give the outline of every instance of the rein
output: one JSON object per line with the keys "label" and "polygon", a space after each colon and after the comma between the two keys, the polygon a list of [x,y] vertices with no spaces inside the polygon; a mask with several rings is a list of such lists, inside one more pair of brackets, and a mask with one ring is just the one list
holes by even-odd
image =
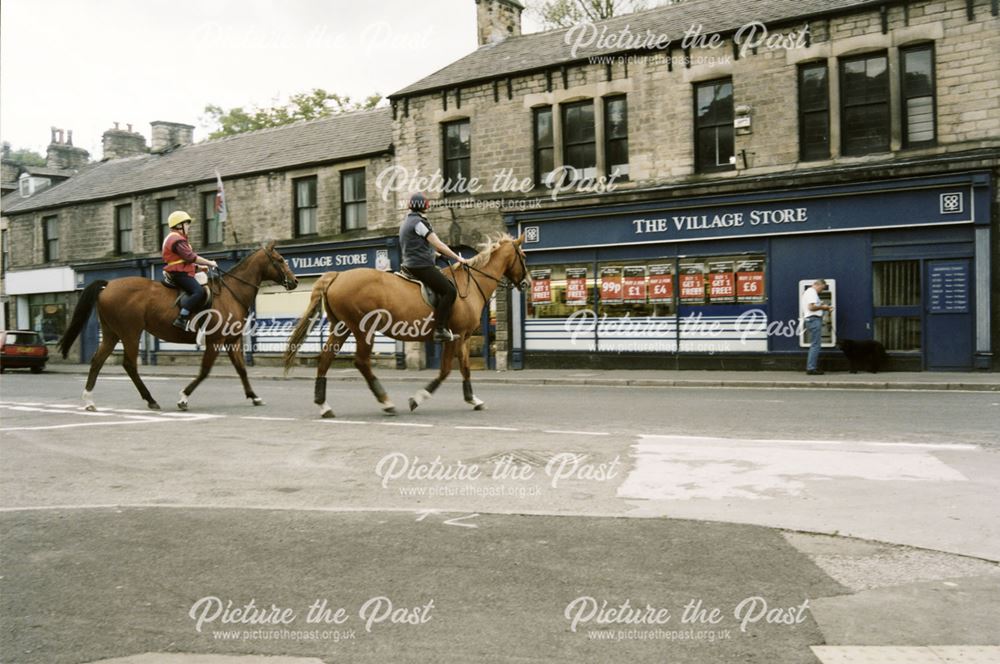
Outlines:
{"label": "rein", "polygon": [[[220,267],[215,269],[222,275],[214,280],[231,293],[234,298],[246,311],[250,311],[250,305],[244,304],[240,299],[235,292],[226,282],[224,277],[230,277],[254,289],[254,294],[251,299],[251,304],[255,300],[261,286],[263,279],[256,284],[244,279],[230,271],[226,271]],[[266,257],[268,258],[271,264],[280,275],[282,272],[278,263],[270,254],[270,252],[265,252]],[[285,278],[285,284],[287,287],[287,278]]]}

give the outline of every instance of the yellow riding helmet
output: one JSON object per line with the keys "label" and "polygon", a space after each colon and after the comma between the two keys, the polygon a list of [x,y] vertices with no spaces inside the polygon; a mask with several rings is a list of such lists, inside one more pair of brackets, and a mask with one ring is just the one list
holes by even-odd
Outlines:
{"label": "yellow riding helmet", "polygon": [[174,228],[185,222],[193,222],[192,218],[185,211],[175,211],[169,215],[167,222],[169,228]]}

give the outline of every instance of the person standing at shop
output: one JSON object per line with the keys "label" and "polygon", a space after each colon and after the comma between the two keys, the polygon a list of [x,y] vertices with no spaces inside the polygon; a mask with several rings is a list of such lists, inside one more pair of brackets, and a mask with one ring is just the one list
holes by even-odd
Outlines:
{"label": "person standing at shop", "polygon": [[800,302],[800,307],[804,325],[809,337],[809,348],[807,358],[806,375],[824,375],[823,371],[818,368],[818,363],[822,340],[822,325],[824,312],[832,312],[833,307],[827,304],[823,304],[819,295],[826,289],[827,285],[823,279],[818,279],[809,287],[804,290]]}

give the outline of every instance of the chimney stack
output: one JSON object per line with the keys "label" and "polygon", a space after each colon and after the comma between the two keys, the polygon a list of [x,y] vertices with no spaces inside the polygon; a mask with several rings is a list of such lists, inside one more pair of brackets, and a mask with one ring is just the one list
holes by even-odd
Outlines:
{"label": "chimney stack", "polygon": [[150,123],[152,128],[151,151],[155,153],[161,152],[178,147],[193,144],[193,132],[194,126],[185,124],[163,121],[154,121]]}
{"label": "chimney stack", "polygon": [[131,125],[128,125],[128,130],[119,129],[119,122],[114,122],[114,128],[105,131],[102,137],[103,160],[123,158],[148,153],[145,137],[138,133],[131,131]]}
{"label": "chimney stack", "polygon": [[521,16],[525,6],[516,0],[475,0],[477,7],[477,17],[478,39],[480,46],[498,43],[508,38],[521,35]]}
{"label": "chimney stack", "polygon": [[46,159],[46,167],[60,170],[73,169],[78,169],[88,163],[90,155],[86,150],[72,146],[72,131],[68,131],[68,141],[65,137],[66,131],[52,126],[51,131],[51,142],[47,148]]}

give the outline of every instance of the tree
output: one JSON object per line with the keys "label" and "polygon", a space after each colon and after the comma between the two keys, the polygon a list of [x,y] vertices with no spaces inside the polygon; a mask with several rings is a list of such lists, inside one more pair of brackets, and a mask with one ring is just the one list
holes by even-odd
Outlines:
{"label": "tree", "polygon": [[10,142],[3,141],[3,159],[26,167],[33,166],[42,167],[46,165],[46,158],[43,156],[29,149],[24,148],[12,151]]}
{"label": "tree", "polygon": [[208,137],[213,139],[271,127],[281,126],[302,120],[312,120],[354,110],[365,110],[374,108],[384,99],[377,93],[370,95],[362,102],[353,102],[350,97],[328,92],[320,88],[316,88],[311,91],[292,95],[287,105],[278,105],[268,108],[255,107],[248,110],[243,107],[232,108],[226,111],[217,105],[209,104],[204,110],[203,124],[217,127]]}
{"label": "tree", "polygon": [[659,6],[677,4],[684,0],[537,0],[529,5],[529,10],[541,20],[545,29],[568,27],[583,22],[594,22]]}

